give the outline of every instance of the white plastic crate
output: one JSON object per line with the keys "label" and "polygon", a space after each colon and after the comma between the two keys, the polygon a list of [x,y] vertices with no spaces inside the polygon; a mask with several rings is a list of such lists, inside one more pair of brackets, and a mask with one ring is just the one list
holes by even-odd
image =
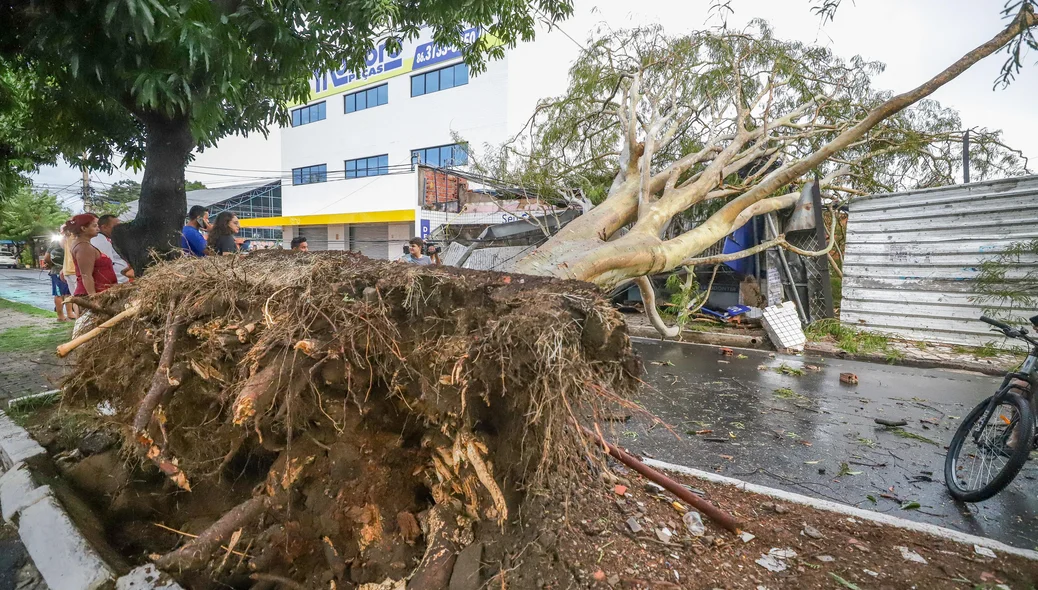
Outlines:
{"label": "white plastic crate", "polygon": [[792,301],[786,301],[781,304],[768,307],[764,309],[762,323],[770,339],[777,348],[801,351],[806,343],[806,336],[803,331],[795,305]]}

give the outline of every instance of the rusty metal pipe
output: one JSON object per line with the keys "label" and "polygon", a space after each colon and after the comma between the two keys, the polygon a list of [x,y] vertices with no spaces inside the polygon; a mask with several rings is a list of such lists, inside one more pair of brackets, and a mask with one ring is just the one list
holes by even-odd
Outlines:
{"label": "rusty metal pipe", "polygon": [[657,471],[631,455],[604,440],[601,436],[583,426],[580,426],[585,435],[603,445],[611,456],[623,463],[651,481],[661,486],[726,529],[736,534],[741,532],[739,520],[693,493],[679,483]]}

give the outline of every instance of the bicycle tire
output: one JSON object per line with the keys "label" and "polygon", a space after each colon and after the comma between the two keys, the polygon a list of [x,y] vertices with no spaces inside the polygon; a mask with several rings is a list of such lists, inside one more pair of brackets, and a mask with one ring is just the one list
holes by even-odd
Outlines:
{"label": "bicycle tire", "polygon": [[982,416],[991,398],[986,398],[967,415],[956,431],[949,446],[945,464],[945,484],[952,496],[958,500],[968,502],[979,502],[989,499],[1007,487],[1018,474],[1029,457],[1034,439],[1035,422],[1029,402],[1017,393],[1010,392],[1005,401],[1014,406],[1020,418],[1016,427],[1017,440],[1021,442],[1011,453],[1007,462],[1001,470],[987,485],[976,490],[965,490],[960,487],[955,476],[956,459],[975,424]]}

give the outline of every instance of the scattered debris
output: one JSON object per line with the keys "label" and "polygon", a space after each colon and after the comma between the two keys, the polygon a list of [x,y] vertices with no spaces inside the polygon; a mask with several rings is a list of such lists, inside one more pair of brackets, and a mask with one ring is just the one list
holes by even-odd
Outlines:
{"label": "scattered debris", "polygon": [[903,419],[894,420],[881,418],[875,418],[874,422],[881,425],[889,427],[895,427],[906,426],[908,422]]}
{"label": "scattered debris", "polygon": [[655,534],[660,541],[664,543],[669,543],[673,536],[673,534],[668,527],[663,527],[655,530]]}
{"label": "scattered debris", "polygon": [[616,495],[620,496],[624,496],[625,495],[627,491],[627,487],[619,484],[614,487],[614,491]]}
{"label": "scattered debris", "polygon": [[767,570],[776,573],[781,572],[786,570],[788,566],[785,562],[770,555],[766,555],[762,554],[761,557],[754,562]]}
{"label": "scattered debris", "polygon": [[920,502],[915,501],[905,501],[901,506],[901,510],[915,510],[921,508]]}
{"label": "scattered debris", "polygon": [[974,545],[974,549],[975,553],[984,557],[993,558],[997,557],[993,550],[989,548],[977,545]]}
{"label": "scattered debris", "polygon": [[817,560],[822,562],[825,563],[829,563],[835,561],[835,558],[829,555],[822,554],[822,555],[815,556]]}
{"label": "scattered debris", "polygon": [[802,529],[802,534],[814,539],[821,539],[825,536],[817,529],[809,525],[805,525],[803,531]]}
{"label": "scattered debris", "polygon": [[639,524],[636,518],[632,516],[626,522],[631,531],[636,534],[642,531],[643,527]]}
{"label": "scattered debris", "polygon": [[853,384],[858,384],[858,378],[855,374],[851,373],[841,373],[839,378],[841,383],[855,385]]}
{"label": "scattered debris", "polygon": [[875,577],[879,577],[879,573],[872,570],[867,569],[863,569],[863,572],[870,576]]}
{"label": "scattered debris", "polygon": [[723,347],[719,349],[720,354],[724,356],[734,356],[734,352],[731,348],[725,347]]}
{"label": "scattered debris", "polygon": [[740,535],[740,539],[745,543],[748,543],[754,539],[755,537],[756,536],[748,532],[744,532]]}
{"label": "scattered debris", "polygon": [[666,361],[650,361],[651,366],[652,365],[659,366],[674,366],[674,362],[668,360]]}
{"label": "scattered debris", "polygon": [[898,550],[903,558],[908,561],[919,563],[924,565],[928,563],[926,559],[918,553],[911,550],[904,546],[895,546],[894,548]]}
{"label": "scattered debris", "polygon": [[842,477],[848,475],[852,476],[859,475],[863,472],[859,471],[851,471],[849,465],[846,461],[840,464],[840,469],[836,477]]}
{"label": "scattered debris", "polygon": [[749,357],[747,356],[742,354],[738,354],[736,357],[736,358],[741,360],[746,359]]}
{"label": "scattered debris", "polygon": [[760,505],[762,509],[769,510],[778,514],[785,514],[789,512],[789,508],[784,505],[776,503],[764,503]]}
{"label": "scattered debris", "polygon": [[781,549],[779,548],[771,548],[768,554],[778,559],[786,560],[796,558],[797,556],[797,552],[790,548]]}
{"label": "scattered debris", "polygon": [[918,434],[907,431],[899,427],[894,427],[892,428],[888,427],[885,431],[900,437],[918,440],[936,446],[942,446],[941,444],[933,440]]}

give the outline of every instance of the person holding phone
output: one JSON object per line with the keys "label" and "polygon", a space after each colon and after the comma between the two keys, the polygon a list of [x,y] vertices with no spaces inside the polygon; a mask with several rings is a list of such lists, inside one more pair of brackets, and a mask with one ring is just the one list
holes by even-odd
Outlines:
{"label": "person holding phone", "polygon": [[209,223],[208,218],[209,212],[207,208],[199,205],[195,205],[190,208],[188,216],[189,220],[182,230],[181,246],[186,256],[202,257],[205,256],[207,243],[206,237],[202,235],[202,231],[209,229]]}

